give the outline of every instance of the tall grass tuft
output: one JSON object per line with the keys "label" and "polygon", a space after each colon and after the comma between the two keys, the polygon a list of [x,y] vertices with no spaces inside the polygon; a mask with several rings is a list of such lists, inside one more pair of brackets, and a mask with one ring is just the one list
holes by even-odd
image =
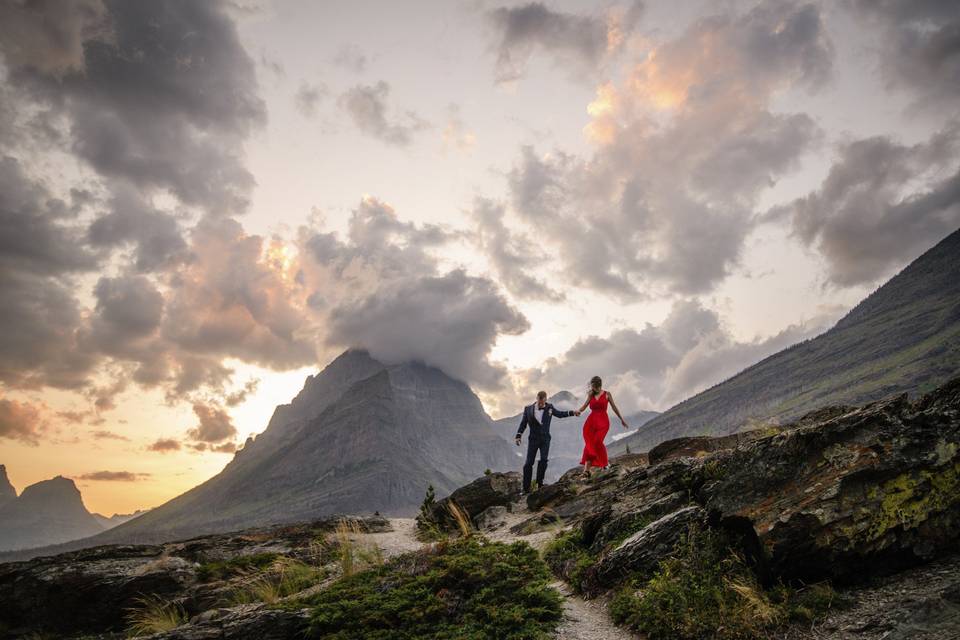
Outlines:
{"label": "tall grass tuft", "polygon": [[463,538],[468,538],[472,536],[474,532],[473,524],[468,514],[458,505],[451,499],[446,506],[448,510]]}
{"label": "tall grass tuft", "polygon": [[320,582],[326,575],[325,571],[321,568],[309,565],[300,561],[285,557],[278,557],[268,570],[253,576],[240,588],[235,591],[232,599],[234,604],[242,604],[256,602],[262,602],[270,604],[276,603],[283,598],[300,592]]}
{"label": "tall grass tuft", "polygon": [[374,566],[380,566],[383,562],[383,557],[380,548],[374,544],[363,544],[358,540],[364,533],[356,520],[343,519],[338,523],[335,533],[337,541],[340,568],[344,576],[349,576],[359,570]]}
{"label": "tall grass tuft", "polygon": [[127,610],[128,630],[133,636],[147,635],[172,630],[186,623],[188,618],[181,604],[166,600],[156,595],[141,596],[136,601],[137,605]]}

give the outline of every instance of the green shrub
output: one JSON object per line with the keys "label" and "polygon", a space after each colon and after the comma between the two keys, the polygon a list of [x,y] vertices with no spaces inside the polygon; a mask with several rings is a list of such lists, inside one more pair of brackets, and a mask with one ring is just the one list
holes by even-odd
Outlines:
{"label": "green shrub", "polygon": [[275,562],[278,557],[278,553],[260,553],[248,555],[239,556],[225,560],[219,560],[202,563],[197,572],[198,579],[203,582],[217,581],[259,570],[265,569]]}
{"label": "green shrub", "polygon": [[555,574],[567,581],[576,592],[582,592],[587,570],[594,564],[595,559],[583,545],[581,532],[578,528],[558,535],[545,546],[543,553],[543,558],[546,563]]}
{"label": "green shrub", "polygon": [[419,540],[427,542],[439,540],[444,537],[443,530],[434,513],[434,509],[436,504],[435,494],[435,490],[431,483],[428,487],[416,518],[416,535]]}
{"label": "green shrub", "polygon": [[402,640],[427,637],[437,640],[478,640],[492,638],[507,640],[527,640],[550,637],[561,617],[562,609],[560,595],[549,586],[550,577],[547,568],[529,545],[521,542],[508,545],[473,536],[443,543],[395,558],[382,566],[341,578],[328,588],[304,601],[312,608],[310,636],[327,640]]}
{"label": "green shrub", "polygon": [[797,621],[812,622],[838,603],[835,592],[825,584],[796,589],[781,585],[769,590],[763,589],[752,570],[730,546],[730,541],[722,532],[694,528],[679,545],[674,556],[662,562],[654,576],[645,583],[636,581],[628,582],[610,601],[610,614],[614,622],[643,632],[652,640],[693,640],[703,638],[734,640],[767,638],[772,630]]}

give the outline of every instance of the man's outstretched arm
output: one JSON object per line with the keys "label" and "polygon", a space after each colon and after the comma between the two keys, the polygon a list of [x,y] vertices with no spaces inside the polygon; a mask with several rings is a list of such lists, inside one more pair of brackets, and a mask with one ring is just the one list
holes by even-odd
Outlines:
{"label": "man's outstretched arm", "polygon": [[521,421],[518,428],[515,439],[516,443],[519,444],[521,440],[521,437],[528,424],[527,412],[524,408]]}
{"label": "man's outstretched arm", "polygon": [[570,410],[566,411],[562,410],[554,410],[553,415],[556,417],[561,418],[572,417],[576,415],[576,411]]}

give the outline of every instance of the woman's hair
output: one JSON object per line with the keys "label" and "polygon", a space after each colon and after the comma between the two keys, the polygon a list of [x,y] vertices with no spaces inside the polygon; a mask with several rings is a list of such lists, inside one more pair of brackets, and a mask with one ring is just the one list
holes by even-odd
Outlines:
{"label": "woman's hair", "polygon": [[589,391],[591,396],[596,396],[602,388],[602,379],[598,376],[593,376],[590,381],[590,387]]}

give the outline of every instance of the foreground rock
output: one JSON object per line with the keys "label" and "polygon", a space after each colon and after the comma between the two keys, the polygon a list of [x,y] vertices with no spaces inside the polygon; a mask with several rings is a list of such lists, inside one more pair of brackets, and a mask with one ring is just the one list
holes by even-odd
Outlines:
{"label": "foreground rock", "polygon": [[[336,529],[342,518],[333,517],[309,523],[252,529],[234,533],[206,536],[159,545],[112,545],[14,563],[0,564],[0,637],[21,637],[28,632],[91,633],[125,630],[127,624],[126,615],[144,596],[154,596],[183,607],[187,615],[194,616],[219,605],[230,592],[233,585],[226,576],[209,576],[209,567],[243,558],[269,558],[276,556],[313,563],[323,551],[318,545]],[[362,532],[382,532],[391,530],[390,520],[377,516],[351,519]],[[217,624],[221,626],[228,623],[237,628],[255,624],[247,613],[241,611]],[[247,637],[273,637],[251,632]],[[208,631],[218,625],[202,625]]]}
{"label": "foreground rock", "polygon": [[913,403],[902,395],[858,408],[824,408],[770,434],[756,433],[724,438],[713,444],[699,440],[665,445],[649,457],[661,463],[633,469],[614,460],[611,469],[584,483],[571,473],[529,499],[528,504],[576,525],[583,544],[595,558],[593,571],[601,588],[632,572],[649,574],[655,564],[636,542],[666,537],[661,519],[693,509],[702,510],[704,522],[738,533],[747,552],[757,555],[771,577],[812,581],[828,578],[838,582],[861,580],[872,574],[918,564],[957,549],[960,536],[960,382],[959,378]]}
{"label": "foreground rock", "polygon": [[456,490],[447,497],[435,503],[432,509],[432,519],[446,529],[454,529],[456,524],[450,510],[450,505],[454,504],[466,514],[474,524],[481,527],[488,526],[490,518],[496,519],[494,507],[509,508],[519,497],[521,486],[521,475],[516,472],[501,473],[493,471]]}
{"label": "foreground rock", "polygon": [[177,628],[171,631],[145,636],[145,640],[251,640],[284,640],[303,637],[307,631],[309,620],[309,610],[305,609],[293,611],[268,608],[263,605],[248,605],[227,610],[224,616],[210,620],[200,620]]}

